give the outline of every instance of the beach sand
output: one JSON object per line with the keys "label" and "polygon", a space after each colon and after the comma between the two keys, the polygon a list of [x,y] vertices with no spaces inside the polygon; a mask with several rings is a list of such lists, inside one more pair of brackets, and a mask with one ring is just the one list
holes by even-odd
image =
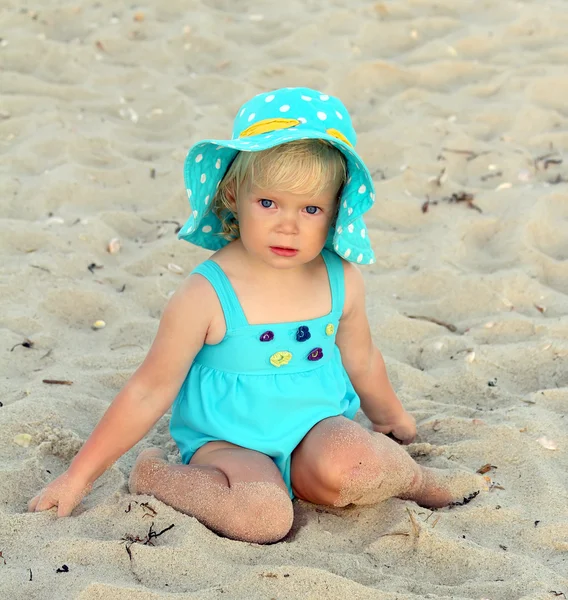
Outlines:
{"label": "beach sand", "polygon": [[[47,0],[35,6],[3,0],[0,52],[0,402],[0,596],[1,600],[323,599],[543,599],[568,597],[568,168],[563,158],[568,148],[568,14],[563,0],[532,1],[406,0],[373,3],[356,0],[276,2],[150,0],[124,8],[108,0],[84,3]],[[176,239],[175,231],[190,214],[181,171],[189,145],[204,137],[229,137],[235,110],[251,95],[280,86],[311,86],[340,96],[353,115],[361,153],[376,181],[377,201],[366,221],[378,261],[364,269],[372,334],[385,357],[395,389],[418,422],[418,440],[407,449],[423,465],[486,471],[489,487],[468,505],[431,511],[398,499],[364,508],[324,509],[297,501],[295,528],[284,542],[266,547],[219,538],[196,521],[148,497],[129,496],[125,482],[136,455],[144,447],[161,444],[174,462],[179,459],[164,417],[143,441],[101,477],[72,518],[56,519],[53,511],[28,515],[25,504],[40,488],[64,470],[116,394],[147,352],[166,301],[189,271],[210,254]],[[106,248],[115,237],[121,249],[112,255]],[[151,528],[158,533],[175,525],[145,545]],[[106,321],[104,329],[91,329],[97,319]]]}

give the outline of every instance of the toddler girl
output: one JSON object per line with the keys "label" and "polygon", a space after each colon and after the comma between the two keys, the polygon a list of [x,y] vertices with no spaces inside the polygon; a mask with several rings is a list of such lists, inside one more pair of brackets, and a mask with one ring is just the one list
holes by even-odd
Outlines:
{"label": "toddler girl", "polygon": [[[231,140],[203,140],[190,149],[185,165],[185,180],[192,214],[178,236],[216,253],[194,270],[166,306],[156,338],[145,360],[117,396],[68,469],[29,503],[31,512],[58,506],[58,516],[68,515],[90,489],[92,482],[151,429],[173,404],[170,431],[181,452],[182,464],[170,464],[161,449],[146,449],[139,456],[128,481],[132,494],[148,494],[197,519],[218,533],[239,540],[262,543],[280,541],[292,526],[294,497],[322,505],[372,504],[394,496],[438,508],[476,493],[481,483],[479,476],[424,468],[415,463],[397,442],[410,444],[416,436],[415,419],[404,410],[389,382],[382,355],[374,345],[366,315],[363,279],[356,265],[375,262],[362,216],[374,202],[373,181],[355,149],[356,138],[347,109],[335,98],[307,88],[288,88],[258,95],[239,109]],[[360,406],[371,422],[373,433],[352,420]]]}

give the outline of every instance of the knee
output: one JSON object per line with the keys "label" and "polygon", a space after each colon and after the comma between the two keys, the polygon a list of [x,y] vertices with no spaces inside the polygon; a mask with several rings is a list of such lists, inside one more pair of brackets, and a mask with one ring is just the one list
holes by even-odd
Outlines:
{"label": "knee", "polygon": [[361,439],[351,441],[341,454],[333,452],[323,452],[315,459],[314,472],[315,476],[313,480],[323,492],[319,503],[342,507],[358,501],[369,485],[376,485],[382,474],[382,470],[379,458],[372,445],[362,435]]}
{"label": "knee", "polygon": [[288,493],[276,484],[261,482],[250,482],[235,484],[231,489],[231,495],[235,508],[232,512],[233,516],[222,532],[230,538],[248,542],[264,544],[277,542],[284,538],[291,529],[293,521],[293,505]]}
{"label": "knee", "polygon": [[340,461],[336,461],[333,467],[328,470],[327,485],[333,492],[334,499],[333,506],[343,507],[359,501],[370,486],[376,487],[380,481],[382,474],[382,469],[378,457],[364,445],[359,448],[355,448]]}

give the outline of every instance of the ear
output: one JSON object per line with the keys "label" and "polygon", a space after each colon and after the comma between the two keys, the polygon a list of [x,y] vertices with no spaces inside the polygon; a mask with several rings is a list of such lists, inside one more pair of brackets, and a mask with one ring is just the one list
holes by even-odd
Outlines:
{"label": "ear", "polygon": [[230,183],[225,189],[224,193],[227,200],[229,204],[231,209],[235,216],[237,215],[237,208],[236,193],[234,185]]}

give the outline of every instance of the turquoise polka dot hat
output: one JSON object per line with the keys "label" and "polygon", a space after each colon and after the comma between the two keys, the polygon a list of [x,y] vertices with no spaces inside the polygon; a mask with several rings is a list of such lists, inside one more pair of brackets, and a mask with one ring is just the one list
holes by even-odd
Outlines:
{"label": "turquoise polka dot hat", "polygon": [[330,228],[325,247],[349,261],[361,264],[371,264],[375,262],[363,216],[373,205],[375,198],[373,182],[368,169],[355,150],[356,136],[349,114],[339,99],[308,88],[285,88],[257,95],[240,107],[234,122],[233,133],[231,140],[206,139],[196,143],[189,151],[185,160],[184,177],[192,214],[178,233],[179,238],[210,250],[217,250],[229,242],[218,234],[222,232],[221,222],[211,209],[211,202],[221,181],[239,151],[255,152],[300,139],[324,139],[341,151],[346,158],[347,168],[347,181],[342,190],[336,223]]}

